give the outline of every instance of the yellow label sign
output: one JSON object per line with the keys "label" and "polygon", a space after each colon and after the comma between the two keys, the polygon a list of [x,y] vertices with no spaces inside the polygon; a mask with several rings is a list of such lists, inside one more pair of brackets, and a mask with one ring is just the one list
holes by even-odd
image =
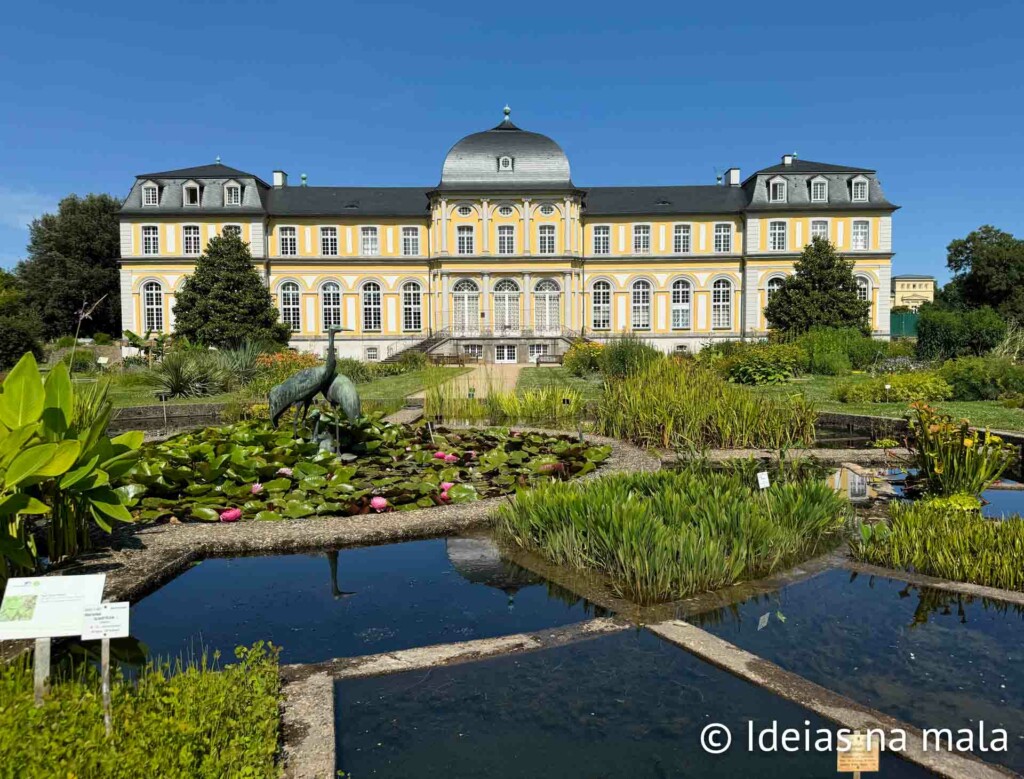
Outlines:
{"label": "yellow label sign", "polygon": [[868,749],[868,740],[866,734],[855,733],[850,735],[850,747],[847,751],[840,750],[837,754],[837,772],[879,772],[880,748],[877,738]]}

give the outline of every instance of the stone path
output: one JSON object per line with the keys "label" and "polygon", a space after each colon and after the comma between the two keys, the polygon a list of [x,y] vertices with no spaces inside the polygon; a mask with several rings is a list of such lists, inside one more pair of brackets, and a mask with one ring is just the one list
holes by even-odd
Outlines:
{"label": "stone path", "polygon": [[[447,383],[459,388],[460,394],[467,394],[470,388],[475,388],[475,398],[486,398],[491,391],[498,392],[506,392],[514,389],[523,366],[518,364],[480,364],[472,367],[470,371],[450,379]],[[426,390],[408,396],[414,399],[424,399],[426,395]]]}

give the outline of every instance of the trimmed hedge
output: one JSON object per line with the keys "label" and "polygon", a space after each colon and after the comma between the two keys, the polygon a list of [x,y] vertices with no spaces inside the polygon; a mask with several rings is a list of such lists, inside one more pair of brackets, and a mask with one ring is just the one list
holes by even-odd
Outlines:
{"label": "trimmed hedge", "polygon": [[965,312],[941,310],[931,306],[924,306],[921,311],[918,323],[917,357],[921,359],[943,359],[964,356],[982,356],[1000,344],[1006,334],[1008,324],[990,307]]}
{"label": "trimmed hedge", "polygon": [[963,357],[958,359],[946,361],[938,373],[953,389],[953,399],[961,401],[996,400],[1008,396],[1024,393],[1024,366],[1018,365],[1008,359],[991,357]]}
{"label": "trimmed hedge", "polygon": [[929,401],[947,400],[953,397],[953,389],[944,379],[934,372],[916,372],[918,373],[896,374],[882,376],[863,382],[847,382],[834,387],[833,396],[842,403],[862,403]]}

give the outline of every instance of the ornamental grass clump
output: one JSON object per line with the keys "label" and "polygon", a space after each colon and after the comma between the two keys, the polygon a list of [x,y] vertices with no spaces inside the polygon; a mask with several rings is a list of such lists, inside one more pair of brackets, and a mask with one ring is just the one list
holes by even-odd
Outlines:
{"label": "ornamental grass clump", "polygon": [[644,605],[683,597],[769,574],[836,545],[850,520],[849,503],[824,482],[810,479],[775,484],[763,491],[738,472],[718,472],[699,466],[678,471],[618,475],[588,482],[552,483],[518,493],[516,501],[498,509],[498,529],[504,541],[542,555],[556,564],[597,571],[607,576],[614,593]]}
{"label": "ornamental grass clump", "polygon": [[637,373],[616,381],[608,381],[598,409],[598,429],[603,434],[631,441],[642,446],[695,449],[710,448],[777,448],[812,444],[815,436],[816,408],[800,394],[791,398],[769,399],[724,381],[714,369],[691,361],[674,358],[664,358],[650,363]]}
{"label": "ornamental grass clump", "polygon": [[927,493],[936,496],[947,496],[957,494],[978,495],[994,483],[1012,463],[1017,455],[1015,447],[1004,442],[1000,437],[985,431],[972,430],[966,418],[956,421],[950,415],[940,414],[926,403],[914,403],[911,407],[913,414],[911,421],[911,447],[914,464],[925,482]]}

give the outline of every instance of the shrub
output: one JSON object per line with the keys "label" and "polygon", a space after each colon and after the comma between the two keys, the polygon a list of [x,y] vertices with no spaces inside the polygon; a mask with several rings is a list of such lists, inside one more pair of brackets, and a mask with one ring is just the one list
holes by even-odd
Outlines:
{"label": "shrub", "polygon": [[771,344],[755,343],[735,351],[732,355],[723,358],[716,366],[729,380],[737,383],[753,385],[781,383],[786,382],[798,372],[798,366],[806,361],[805,353],[797,346],[792,344]]}
{"label": "shrub", "polygon": [[77,339],[72,335],[65,335],[57,339],[55,343],[55,348],[69,348],[74,347],[77,343]]}
{"label": "shrub", "polygon": [[72,373],[89,373],[96,369],[96,357],[95,352],[90,349],[77,348],[72,351],[69,351],[61,357],[61,362],[69,366]]}
{"label": "shrub", "polygon": [[836,386],[832,395],[842,403],[852,403],[912,402],[922,400],[947,400],[952,397],[953,391],[949,384],[934,372],[913,373],[885,375],[860,382],[847,382]]}
{"label": "shrub", "polygon": [[963,357],[943,363],[939,373],[953,388],[952,399],[963,401],[993,400],[1008,396],[1024,393],[1024,366],[1019,366],[1008,359],[995,357]]}
{"label": "shrub", "polygon": [[808,370],[812,373],[823,375],[843,375],[851,370],[863,370],[869,368],[878,360],[887,356],[889,348],[888,343],[871,338],[856,328],[813,328],[795,339],[795,343],[808,354]]}
{"label": "shrub", "polygon": [[598,428],[603,434],[628,440],[643,446],[680,447],[760,447],[775,448],[797,443],[809,445],[813,442],[817,411],[802,395],[781,399],[765,398],[726,382],[711,368],[693,361],[667,358],[652,362],[638,372],[619,380],[608,382],[598,408]]}
{"label": "shrub", "polygon": [[5,370],[14,366],[24,354],[31,353],[37,360],[44,354],[40,337],[40,328],[37,321],[30,317],[4,314],[0,316],[0,370]]}
{"label": "shrub", "polygon": [[600,369],[603,347],[598,343],[580,339],[573,342],[565,354],[563,360],[563,367],[572,375],[581,377],[594,372]]}
{"label": "shrub", "polygon": [[769,574],[833,546],[848,523],[848,503],[823,481],[776,483],[763,492],[739,473],[715,472],[697,467],[678,471],[616,475],[583,483],[553,483],[518,492],[516,501],[498,509],[498,531],[505,540],[540,554],[556,564],[597,571],[609,577],[613,592],[642,604],[679,598]]}
{"label": "shrub", "polygon": [[299,371],[320,364],[321,360],[314,354],[289,350],[285,350],[277,352],[260,354],[256,359],[256,375],[254,379],[249,385],[249,391],[255,397],[265,397],[273,386],[279,384]]}
{"label": "shrub", "polygon": [[247,386],[254,381],[259,371],[259,358],[266,350],[265,344],[250,342],[245,342],[238,347],[231,349],[222,349],[214,353],[217,361],[225,377],[225,385],[232,387]]}
{"label": "shrub", "polygon": [[404,372],[410,372],[425,369],[429,364],[429,360],[426,354],[413,350],[407,350],[400,355],[397,362],[402,368]]}
{"label": "shrub", "polygon": [[96,345],[110,345],[113,341],[112,337],[108,334],[104,333],[95,333],[93,336],[93,340]]}
{"label": "shrub", "polygon": [[601,353],[601,369],[609,377],[621,377],[633,374],[641,370],[650,363],[662,357],[662,353],[653,347],[640,337],[630,334],[608,340]]}
{"label": "shrub", "polygon": [[915,342],[909,339],[895,339],[888,342],[887,351],[888,358],[911,358],[915,356],[916,352],[916,346]]}
{"label": "shrub", "polygon": [[921,311],[918,325],[917,356],[921,359],[944,359],[970,355],[981,356],[995,348],[1002,342],[1007,332],[1007,325],[995,311],[988,307],[964,312],[937,309],[933,306],[924,306]]}
{"label": "shrub", "polygon": [[100,679],[94,669],[86,668],[56,676],[42,708],[34,706],[32,669],[22,660],[0,667],[0,708],[5,714],[5,726],[0,733],[0,776],[27,779],[61,776],[130,778],[139,777],[266,777],[279,775],[274,761],[278,745],[280,685],[277,650],[257,645],[236,650],[237,663],[219,669],[205,659],[186,665],[150,665],[140,673],[136,682],[115,675],[111,691],[113,735],[105,737]]}
{"label": "shrub", "polygon": [[808,370],[812,373],[827,376],[840,376],[849,374],[853,368],[847,355],[841,352],[826,352],[818,352],[808,359]]}
{"label": "shrub", "polygon": [[169,352],[161,362],[157,363],[149,375],[150,384],[159,392],[175,398],[184,398],[205,397],[224,391],[231,381],[216,353],[208,351],[182,350]]}
{"label": "shrub", "polygon": [[998,436],[970,429],[967,420],[954,421],[951,416],[940,414],[924,403],[912,404],[911,435],[911,448],[914,462],[925,482],[929,493],[938,496],[947,496],[957,494],[978,495],[994,483],[1013,461],[1016,455],[1016,448],[1003,442]]}

